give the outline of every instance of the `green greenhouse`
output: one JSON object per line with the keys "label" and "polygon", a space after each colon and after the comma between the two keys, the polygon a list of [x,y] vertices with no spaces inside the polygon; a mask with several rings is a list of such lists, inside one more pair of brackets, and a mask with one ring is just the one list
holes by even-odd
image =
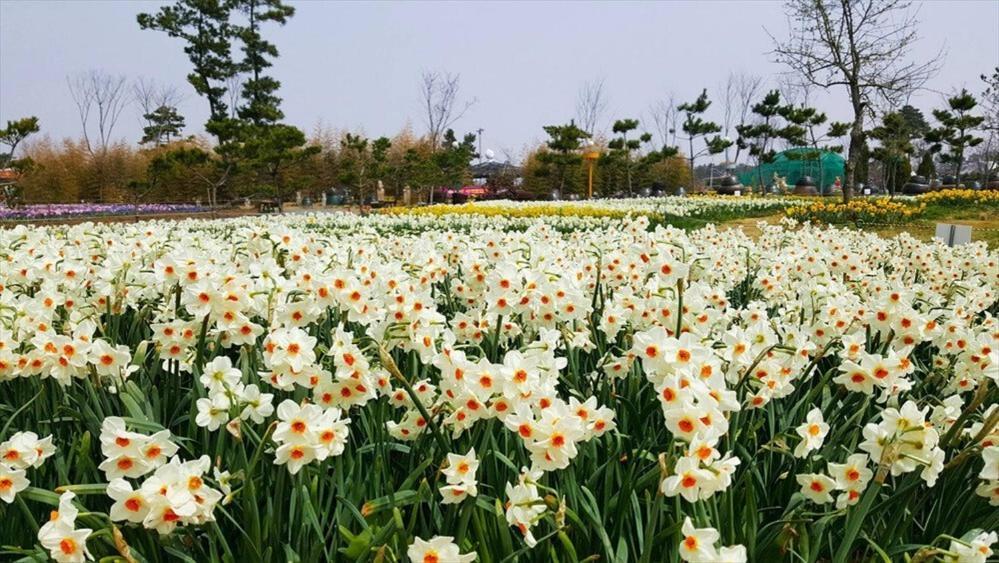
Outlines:
{"label": "green greenhouse", "polygon": [[784,177],[787,185],[793,187],[802,176],[811,176],[816,186],[832,186],[838,177],[841,182],[844,176],[845,160],[842,155],[829,151],[818,151],[808,148],[793,148],[777,154],[772,162],[762,164],[744,173],[738,175],[739,182],[747,186],[759,186],[762,182],[766,187],[774,184],[774,174]]}

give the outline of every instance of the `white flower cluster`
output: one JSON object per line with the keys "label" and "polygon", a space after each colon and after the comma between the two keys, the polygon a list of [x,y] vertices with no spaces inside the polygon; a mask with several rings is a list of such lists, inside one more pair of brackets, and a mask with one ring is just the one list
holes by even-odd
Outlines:
{"label": "white flower cluster", "polygon": [[[768,447],[791,455],[802,494],[816,503],[855,504],[874,478],[917,472],[932,487],[946,464],[964,452],[980,478],[968,487],[998,506],[995,407],[972,398],[999,383],[999,324],[994,315],[999,289],[999,255],[980,242],[953,248],[903,235],[887,240],[865,232],[786,224],[763,226],[759,238],[709,227],[690,233],[638,219],[452,217],[330,215],[162,223],[0,229],[0,381],[52,378],[70,389],[91,383],[118,386],[152,355],[154,378],[198,374],[196,424],[210,430],[233,424],[274,425],[274,460],[295,474],[306,465],[344,452],[351,412],[382,399],[402,410],[387,430],[397,440],[413,440],[435,429],[461,439],[479,422],[494,420],[518,438],[531,465],[506,486],[507,520],[530,540],[530,531],[548,514],[541,492],[546,472],[562,471],[616,425],[615,403],[586,390],[637,382],[655,391],[669,435],[661,490],[688,508],[730,488],[740,466],[731,442],[740,443],[738,422],[779,409],[790,414]],[[109,493],[150,505],[142,520],[161,530],[211,518],[209,486],[191,488],[209,467],[205,461],[180,462],[168,432],[147,436],[126,430],[123,420],[110,417],[102,433],[103,471],[114,484]],[[134,350],[99,335],[93,318],[142,312],[152,335]],[[38,437],[24,433],[15,464],[0,450],[0,497],[9,502],[19,489]],[[844,451],[841,404],[856,400],[872,409],[856,422],[865,439]],[[455,459],[448,465],[445,498],[473,496],[479,482],[459,476]],[[738,557],[737,545],[726,551],[707,535],[690,552],[690,558]],[[167,484],[165,505],[142,492],[149,481]],[[662,201],[686,207],[669,213],[697,214],[698,199]],[[802,409],[786,403],[796,391],[810,399]],[[274,397],[296,396],[274,409]]]}
{"label": "white flower cluster", "polygon": [[517,528],[523,535],[526,544],[532,547],[538,543],[531,530],[541,519],[547,508],[545,501],[539,494],[538,481],[544,473],[540,471],[530,471],[523,467],[516,486],[508,481],[505,490],[507,499],[505,516],[508,524]]}
{"label": "white flower cluster", "polygon": [[207,455],[195,460],[183,462],[174,457],[159,467],[135,489],[125,478],[113,478],[108,485],[107,494],[115,501],[109,514],[113,521],[125,521],[142,524],[145,528],[155,530],[162,535],[170,534],[179,525],[200,525],[214,520],[214,507],[223,499],[223,493],[205,483],[205,476],[211,465]]}
{"label": "white flower cluster", "polygon": [[285,400],[278,406],[277,413],[279,421],[273,435],[274,441],[279,445],[275,453],[275,464],[286,464],[290,474],[294,475],[300,471],[303,466],[314,461],[322,461],[330,457],[340,455],[344,450],[349,432],[350,418],[341,418],[341,411],[335,407],[323,408],[314,404],[300,405],[291,400]]}
{"label": "white flower cluster", "polygon": [[476,553],[461,554],[457,545],[454,544],[454,538],[450,536],[436,536],[428,540],[417,537],[407,550],[407,556],[412,563],[469,563],[477,558]]}
{"label": "white flower cluster", "polygon": [[951,540],[949,547],[949,553],[944,555],[944,560],[953,563],[986,563],[994,553],[992,546],[999,541],[999,534],[993,530],[989,532],[982,532],[969,539],[969,541],[957,540]]}
{"label": "white flower cluster", "polygon": [[[506,353],[500,365],[483,358],[473,362],[462,351],[445,342],[433,361],[440,372],[440,391],[428,381],[418,381],[414,387],[414,393],[423,406],[433,412],[445,412],[444,424],[456,438],[476,422],[495,418],[520,437],[530,454],[534,469],[545,471],[564,469],[578,453],[577,444],[600,436],[614,428],[614,413],[608,408],[599,406],[593,396],[582,402],[573,397],[566,401],[559,397],[556,390],[560,370],[565,367],[566,358],[554,356],[561,336],[558,331],[541,328],[538,340],[526,346],[523,351],[513,350]],[[398,439],[411,440],[425,432],[428,425],[408,394],[399,388],[390,396],[394,405],[407,409],[401,421],[389,423],[389,431]]]}
{"label": "white flower cluster", "polygon": [[273,394],[260,392],[259,387],[255,384],[244,385],[242,381],[242,372],[233,366],[230,359],[220,355],[204,366],[200,381],[207,391],[208,397],[197,399],[196,404],[198,412],[195,421],[197,425],[212,431],[229,422],[232,413],[237,411],[239,420],[250,420],[258,425],[274,413]]}
{"label": "white flower cluster", "polygon": [[920,409],[914,401],[906,401],[900,409],[887,408],[882,411],[880,424],[868,423],[863,430],[864,441],[857,447],[870,454],[871,458],[889,466],[892,475],[895,476],[921,469],[921,476],[930,487],[934,486],[938,477],[944,466],[945,453],[939,446],[939,435],[936,429],[926,421],[927,407]]}
{"label": "white flower cluster", "polygon": [[795,477],[801,488],[801,494],[816,504],[823,504],[833,501],[832,492],[838,490],[843,491],[836,500],[836,506],[840,509],[856,504],[874,473],[868,468],[869,460],[867,454],[853,454],[846,459],[845,463],[839,464],[831,462],[827,464],[828,475],[820,473],[800,474]]}
{"label": "white flower cluster", "polygon": [[729,428],[726,413],[739,411],[741,406],[734,391],[728,389],[721,363],[693,332],[684,333],[678,338],[669,335],[669,331],[660,326],[635,334],[632,354],[641,359],[646,376],[656,389],[667,428],[682,445],[685,454],[676,462],[672,475],[663,480],[660,490],[668,496],[680,495],[690,502],[706,499],[730,486],[740,460],[728,454],[724,456],[716,449],[719,439],[727,433]]}
{"label": "white flower cluster", "polygon": [[36,299],[19,315],[22,328],[34,335],[30,340],[31,349],[24,354],[14,355],[18,343],[11,332],[0,325],[0,381],[21,377],[54,378],[61,386],[68,386],[76,379],[84,378],[93,373],[114,385],[119,384],[139,367],[130,364],[132,356],[128,346],[114,345],[103,339],[95,337],[96,325],[90,320],[80,319],[71,334],[60,334],[54,331],[56,307],[73,299],[50,288]]}
{"label": "white flower cluster", "polygon": [[16,494],[27,488],[31,484],[26,475],[28,469],[41,467],[44,462],[56,452],[51,435],[40,439],[36,433],[29,431],[15,433],[7,440],[0,444],[0,499],[9,504],[14,501]]}
{"label": "white flower cluster", "polygon": [[477,483],[475,475],[479,465],[479,461],[476,456],[475,449],[471,448],[468,453],[461,455],[449,453],[447,457],[447,467],[443,471],[447,484],[439,488],[443,504],[452,504],[459,503],[467,497],[475,497],[478,493]]}
{"label": "white flower cluster", "polygon": [[38,539],[42,546],[49,551],[50,557],[59,563],[78,563],[94,559],[87,547],[86,542],[94,530],[86,528],[77,529],[75,525],[79,510],[73,503],[76,494],[69,492],[65,492],[60,496],[58,510],[53,512],[49,521],[40,527],[38,533]]}
{"label": "white flower cluster", "polygon": [[696,528],[690,518],[686,517],[681,528],[682,541],[680,543],[680,557],[685,561],[693,563],[744,563],[748,560],[745,548],[741,545],[717,548],[715,544],[720,540],[720,533],[715,529],[710,527],[702,528]]}
{"label": "white flower cluster", "polygon": [[[103,422],[100,438],[102,452],[105,458],[99,467],[105,474],[108,481],[107,493],[115,502],[110,511],[112,521],[127,521],[141,524],[148,529],[154,529],[163,535],[171,533],[178,525],[199,525],[213,520],[214,507],[222,498],[222,493],[206,484],[204,477],[211,465],[207,455],[195,460],[183,462],[175,455],[179,448],[171,439],[171,433],[165,429],[150,436],[128,430],[125,421],[118,417],[107,417]],[[142,483],[135,489],[128,479],[136,480],[145,477]]]}
{"label": "white flower cluster", "polygon": [[125,477],[134,479],[144,476],[166,463],[168,459],[177,453],[178,447],[171,439],[171,433],[167,430],[162,430],[152,435],[146,435],[128,430],[125,421],[119,417],[106,417],[102,424],[100,439],[102,453],[105,459],[99,466],[109,480]]}

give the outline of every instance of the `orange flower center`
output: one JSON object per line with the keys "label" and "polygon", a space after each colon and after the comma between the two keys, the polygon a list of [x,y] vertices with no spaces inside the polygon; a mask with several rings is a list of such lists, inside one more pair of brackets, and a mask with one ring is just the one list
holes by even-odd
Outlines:
{"label": "orange flower center", "polygon": [[60,541],[59,547],[61,552],[66,555],[70,555],[75,553],[77,549],[77,545],[75,541],[71,538],[65,538]]}

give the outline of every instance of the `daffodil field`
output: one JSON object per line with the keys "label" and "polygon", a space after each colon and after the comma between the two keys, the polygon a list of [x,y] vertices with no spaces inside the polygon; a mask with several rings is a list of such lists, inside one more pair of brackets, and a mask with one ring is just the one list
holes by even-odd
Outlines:
{"label": "daffodil field", "polygon": [[980,242],[956,247],[784,220],[753,239],[739,230],[680,230],[623,207],[612,213],[325,214],[0,229],[0,560],[262,562],[278,561],[559,562],[917,561],[984,562],[992,555],[999,523],[999,253]]}

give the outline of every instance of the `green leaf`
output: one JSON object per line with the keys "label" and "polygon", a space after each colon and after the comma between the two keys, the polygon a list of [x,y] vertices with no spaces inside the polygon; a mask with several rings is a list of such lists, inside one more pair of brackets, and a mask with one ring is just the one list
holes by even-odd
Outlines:
{"label": "green leaf", "polygon": [[361,515],[367,518],[373,515],[398,507],[417,503],[422,500],[421,496],[418,491],[412,490],[404,490],[365,502],[361,509]]}

